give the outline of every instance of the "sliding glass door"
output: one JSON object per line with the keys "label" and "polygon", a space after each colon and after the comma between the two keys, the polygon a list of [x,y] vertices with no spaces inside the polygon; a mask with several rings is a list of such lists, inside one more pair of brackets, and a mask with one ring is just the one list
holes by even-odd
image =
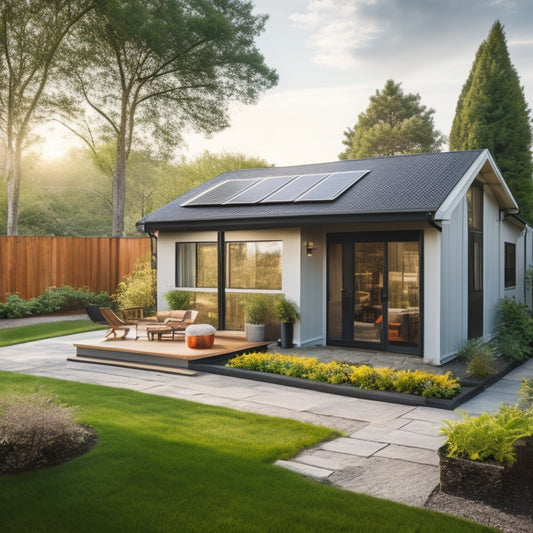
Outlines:
{"label": "sliding glass door", "polygon": [[328,342],[332,344],[374,347],[386,350],[419,353],[421,270],[421,232],[416,232],[345,234],[330,235],[328,241]]}

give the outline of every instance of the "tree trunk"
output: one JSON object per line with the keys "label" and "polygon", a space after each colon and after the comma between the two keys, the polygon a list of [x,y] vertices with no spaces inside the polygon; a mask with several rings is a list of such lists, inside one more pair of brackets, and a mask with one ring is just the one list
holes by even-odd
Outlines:
{"label": "tree trunk", "polygon": [[6,231],[7,235],[12,236],[18,235],[18,218],[20,191],[21,169],[21,151],[19,147],[8,146],[6,156],[6,165],[5,165],[7,185],[7,226]]}
{"label": "tree trunk", "polygon": [[124,237],[124,231],[125,200],[126,192],[126,158],[125,139],[120,136],[117,140],[117,157],[115,173],[113,180],[112,200],[113,204],[112,221],[112,237]]}

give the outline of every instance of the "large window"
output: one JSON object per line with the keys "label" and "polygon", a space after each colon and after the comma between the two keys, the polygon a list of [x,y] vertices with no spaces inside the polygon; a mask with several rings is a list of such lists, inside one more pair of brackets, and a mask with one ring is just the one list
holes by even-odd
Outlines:
{"label": "large window", "polygon": [[278,290],[282,288],[281,252],[282,246],[280,241],[268,241],[264,242],[227,242],[226,267],[226,288],[231,289],[255,289]]}
{"label": "large window", "polygon": [[512,243],[506,242],[504,244],[504,278],[505,288],[514,287],[516,286],[516,245]]}
{"label": "large window", "polygon": [[[222,323],[217,326],[229,329],[244,329],[244,303],[247,293],[278,291],[282,289],[282,241],[250,241],[248,242],[226,242],[225,247],[225,275],[223,279],[225,290],[218,294],[218,272],[219,266],[218,243],[210,242],[176,242],[176,264],[175,281],[176,287],[185,289],[205,289],[200,291],[192,290],[196,305],[201,314],[202,320],[209,323],[218,323],[219,318]],[[225,311],[222,318],[219,315],[221,309]]]}
{"label": "large window", "polygon": [[217,243],[176,243],[176,287],[201,288],[217,288]]}

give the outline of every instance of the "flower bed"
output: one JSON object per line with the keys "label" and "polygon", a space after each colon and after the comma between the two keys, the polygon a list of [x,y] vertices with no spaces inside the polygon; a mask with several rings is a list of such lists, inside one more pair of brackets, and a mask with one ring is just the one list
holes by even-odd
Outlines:
{"label": "flower bed", "polygon": [[434,374],[418,370],[395,370],[388,368],[375,368],[365,365],[355,365],[333,361],[328,363],[319,362],[316,358],[286,355],[275,353],[250,353],[235,357],[225,365],[229,367],[299,378],[336,385],[347,385],[361,389],[409,394],[426,398],[451,399],[457,396],[461,389],[458,378],[453,377],[449,371],[443,375]]}

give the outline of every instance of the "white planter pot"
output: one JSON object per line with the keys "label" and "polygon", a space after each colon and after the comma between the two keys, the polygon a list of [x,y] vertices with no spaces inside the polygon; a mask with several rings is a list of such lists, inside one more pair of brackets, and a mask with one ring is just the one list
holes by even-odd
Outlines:
{"label": "white planter pot", "polygon": [[265,324],[252,324],[246,323],[246,337],[249,342],[263,342],[265,339]]}

